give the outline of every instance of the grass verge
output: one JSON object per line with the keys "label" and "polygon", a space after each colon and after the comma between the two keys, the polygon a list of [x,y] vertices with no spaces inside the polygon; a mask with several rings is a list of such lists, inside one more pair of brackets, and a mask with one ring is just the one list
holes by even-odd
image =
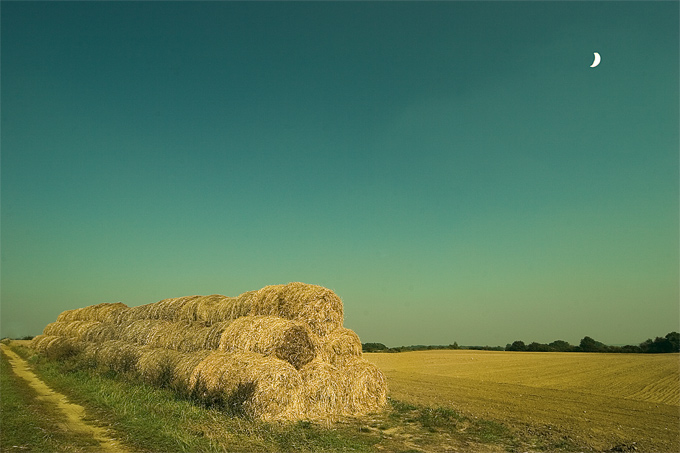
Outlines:
{"label": "grass verge", "polygon": [[34,389],[12,371],[10,363],[4,354],[0,354],[0,393],[1,397],[0,414],[0,451],[4,452],[21,451],[39,451],[62,452],[94,451],[100,444],[91,437],[86,435],[68,432],[60,426],[65,420],[63,414],[52,405],[40,400]]}
{"label": "grass verge", "polygon": [[28,359],[35,371],[48,385],[65,394],[76,403],[83,405],[98,420],[106,420],[110,431],[117,433],[115,437],[135,451],[164,451],[169,452],[194,451],[269,452],[333,452],[350,451],[365,452],[374,451],[409,452],[429,451],[568,451],[579,450],[576,446],[562,441],[519,432],[499,423],[463,415],[450,408],[432,408],[391,400],[386,412],[365,417],[343,419],[331,424],[314,423],[305,421],[294,423],[268,423],[232,415],[217,407],[207,406],[168,390],[144,384],[133,374],[119,374],[94,370],[73,358],[61,360],[49,360],[34,354],[30,349],[13,346],[16,352]]}

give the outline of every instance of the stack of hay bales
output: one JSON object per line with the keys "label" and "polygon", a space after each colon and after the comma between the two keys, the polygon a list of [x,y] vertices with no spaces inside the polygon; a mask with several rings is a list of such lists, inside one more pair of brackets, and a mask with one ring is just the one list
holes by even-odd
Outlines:
{"label": "stack of hay bales", "polygon": [[272,420],[331,419],[341,416],[357,416],[380,410],[386,404],[386,381],[381,371],[363,358],[361,343],[355,332],[343,327],[343,305],[339,297],[328,288],[296,282],[283,285],[273,285],[232,297],[218,295],[181,297],[130,308],[122,304],[101,304],[64,312],[32,341],[37,351],[53,357],[78,354],[89,365],[132,375],[147,382],[171,388],[179,392],[222,404],[237,412],[253,417]]}

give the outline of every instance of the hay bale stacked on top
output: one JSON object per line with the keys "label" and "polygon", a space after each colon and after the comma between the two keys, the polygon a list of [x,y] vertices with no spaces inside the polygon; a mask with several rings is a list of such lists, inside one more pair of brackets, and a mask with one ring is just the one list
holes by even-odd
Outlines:
{"label": "hay bale stacked on top", "polygon": [[355,332],[343,327],[343,304],[333,291],[316,285],[290,283],[285,285],[273,285],[232,297],[218,295],[181,297],[135,307],[120,304],[100,304],[64,312],[31,343],[37,351],[54,358],[77,354],[91,366],[107,368],[122,373],[130,373],[145,381],[213,401],[218,401],[252,417],[289,420],[329,418],[362,415],[382,409],[386,401],[386,382],[380,370],[362,358],[361,342]]}

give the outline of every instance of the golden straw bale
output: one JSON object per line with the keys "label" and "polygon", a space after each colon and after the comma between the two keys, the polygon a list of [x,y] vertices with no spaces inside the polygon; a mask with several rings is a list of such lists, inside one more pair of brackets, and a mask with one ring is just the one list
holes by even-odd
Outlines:
{"label": "golden straw bale", "polygon": [[316,358],[301,368],[300,373],[303,384],[301,388],[301,400],[304,407],[307,418],[316,419],[324,419],[329,420],[335,418],[343,413],[343,409],[345,393],[345,387],[339,377],[339,369],[335,366],[318,358]]}
{"label": "golden straw bale", "polygon": [[47,324],[43,330],[42,335],[47,335],[51,336],[60,335],[63,328],[62,326],[69,324],[72,321],[56,321],[51,323]]}
{"label": "golden straw bale", "polygon": [[252,302],[251,315],[277,315],[288,319],[301,321],[307,323],[312,331],[320,336],[325,336],[337,328],[342,326],[343,320],[343,305],[341,299],[331,290],[320,286],[294,282],[284,285],[272,285],[262,288],[253,295],[249,297]]}
{"label": "golden straw bale", "polygon": [[140,346],[125,341],[117,340],[112,340],[101,343],[97,350],[96,357],[97,363],[105,366],[117,372],[124,372],[133,371],[136,367],[137,362],[140,355]]}
{"label": "golden straw bale", "polygon": [[148,312],[149,308],[148,305],[144,305],[132,307],[112,313],[107,319],[107,321],[119,325],[126,325],[132,322],[137,320],[148,319]]}
{"label": "golden straw bale", "polygon": [[31,340],[30,346],[38,352],[43,352],[42,347],[43,342],[48,341],[52,338],[54,338],[54,336],[50,335],[41,334],[36,336]]}
{"label": "golden straw bale", "polygon": [[29,347],[35,350],[37,350],[39,344],[45,336],[44,334],[40,334],[32,338],[29,344]]}
{"label": "golden straw bale", "polygon": [[[147,317],[151,319],[160,319],[172,321],[182,320],[183,321],[193,321],[195,317],[192,313],[195,309],[196,300],[200,298],[200,296],[190,296],[185,297],[165,299],[152,304],[148,304],[148,312]],[[193,305],[194,307],[184,307],[188,305]]]}
{"label": "golden straw bale", "polygon": [[201,296],[193,295],[195,296],[188,296],[175,299],[173,303],[175,308],[172,320],[178,321],[193,322],[197,320],[196,309]]}
{"label": "golden straw bale", "polygon": [[47,325],[43,331],[43,334],[48,335],[53,335],[74,338],[80,341],[89,329],[100,323],[97,321],[57,321]]}
{"label": "golden straw bale", "polygon": [[177,359],[175,365],[173,380],[170,384],[172,388],[181,393],[189,393],[190,387],[190,378],[196,366],[212,353],[211,351],[200,350],[192,353],[178,353]]}
{"label": "golden straw bale", "polygon": [[125,304],[118,302],[116,303],[102,303],[85,307],[72,310],[68,310],[63,312],[58,316],[57,321],[62,322],[85,321],[106,321],[117,312],[125,310],[128,308]]}
{"label": "golden straw bale", "polygon": [[82,351],[83,344],[75,339],[66,337],[57,337],[46,345],[44,353],[48,358],[59,359],[76,355]]}
{"label": "golden straw bale", "polygon": [[180,330],[176,324],[170,321],[157,319],[150,319],[148,324],[139,323],[140,327],[145,325],[145,328],[141,328],[138,335],[141,340],[137,343],[150,346],[166,344],[172,341],[167,337],[172,337],[175,341],[179,342],[182,336],[181,328]]}
{"label": "golden straw bale", "polygon": [[48,335],[41,335],[33,339],[31,345],[36,351],[52,359],[58,359],[76,355],[82,350],[82,346],[79,342],[72,338],[62,336]]}
{"label": "golden straw bale", "polygon": [[190,387],[195,395],[213,401],[218,401],[234,411],[248,416],[267,420],[278,419],[299,419],[303,417],[303,408],[300,401],[301,379],[300,374],[288,362],[251,352],[214,352],[197,365],[190,378]]}
{"label": "golden straw bale", "polygon": [[257,296],[257,290],[253,291],[248,291],[243,293],[238,296],[237,297],[240,303],[251,307],[252,308],[253,303],[254,303]]}
{"label": "golden straw bale", "polygon": [[342,366],[348,360],[353,358],[362,356],[362,344],[357,334],[353,331],[344,327],[340,327],[324,337],[313,335],[313,339],[318,357],[326,362],[330,363],[337,366]]}
{"label": "golden straw bale", "polygon": [[[192,323],[190,324],[185,324],[185,330],[181,338],[181,340],[174,349],[183,352],[191,352],[205,348],[211,329],[199,323]],[[181,326],[181,323],[174,323]]]}
{"label": "golden straw bale", "polygon": [[[157,326],[159,322],[158,320],[148,319],[143,318],[133,321],[126,325],[121,325],[121,330],[120,339],[129,342],[137,343],[141,345],[147,344],[147,338],[151,332],[152,329]],[[167,321],[159,321],[161,322],[165,323]]]}
{"label": "golden straw bale", "polygon": [[192,352],[204,348],[208,334],[210,333],[210,328],[204,326],[200,323],[194,322],[174,322],[158,320],[156,325],[150,326],[146,344],[152,347],[160,347],[185,352]]}
{"label": "golden straw bale", "polygon": [[111,322],[119,313],[127,311],[129,307],[126,304],[119,302],[115,303],[112,303],[105,306],[99,308],[97,312],[96,319],[102,322]]}
{"label": "golden straw bale", "polygon": [[216,323],[233,320],[242,316],[248,315],[250,308],[248,301],[237,298],[228,297],[219,295],[202,296],[197,302],[195,314],[197,320],[204,323],[209,326]]}
{"label": "golden straw bale", "polygon": [[379,411],[386,405],[387,389],[386,380],[382,372],[373,364],[362,358],[357,358],[349,359],[340,369],[339,375],[342,379],[344,387],[344,392],[342,408],[345,415],[357,416]]}
{"label": "golden straw bale", "polygon": [[288,362],[298,369],[312,360],[315,356],[314,345],[311,338],[313,335],[307,326],[301,323],[273,316],[248,316],[236,319],[225,329],[220,340],[219,349],[225,351],[240,351],[245,352],[250,351],[277,358]]}
{"label": "golden straw bale", "polygon": [[100,343],[87,342],[83,342],[83,348],[81,357],[83,363],[90,367],[95,368],[99,365],[98,358],[97,354],[98,354],[100,347]]}
{"label": "golden straw bale", "polygon": [[175,368],[177,362],[180,357],[178,352],[170,349],[142,347],[136,367],[142,380],[146,382],[164,387],[168,386],[174,379]]}
{"label": "golden straw bale", "polygon": [[75,320],[78,315],[78,312],[82,309],[80,308],[77,309],[67,310],[60,313],[57,318],[56,322],[70,322]]}
{"label": "golden straw bale", "polygon": [[100,343],[104,341],[119,339],[119,326],[108,322],[101,322],[96,324],[89,326],[85,331],[81,337],[80,340],[88,342]]}
{"label": "golden straw bale", "polygon": [[221,322],[213,323],[209,328],[203,345],[203,349],[212,350],[219,348],[220,341],[224,331],[230,325],[231,321],[225,321]]}

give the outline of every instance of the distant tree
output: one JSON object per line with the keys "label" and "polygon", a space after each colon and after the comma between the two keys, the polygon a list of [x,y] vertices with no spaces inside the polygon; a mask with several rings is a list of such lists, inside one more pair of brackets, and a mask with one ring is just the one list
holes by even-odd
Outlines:
{"label": "distant tree", "polygon": [[505,350],[510,351],[526,351],[527,347],[523,341],[519,340],[518,341],[514,341],[511,345],[507,345],[505,349]]}
{"label": "distant tree", "polygon": [[373,352],[384,351],[388,349],[384,344],[380,343],[364,343],[366,344],[362,344],[362,348],[363,352]]}
{"label": "distant tree", "polygon": [[547,352],[550,350],[548,345],[547,344],[543,344],[536,342],[531,342],[526,348],[527,351],[536,352]]}
{"label": "distant tree", "polygon": [[455,350],[459,349],[459,346],[457,342],[455,342],[447,347],[449,348],[447,349],[451,349]]}
{"label": "distant tree", "polygon": [[670,342],[671,346],[671,352],[680,352],[680,333],[676,332],[671,332],[666,335],[665,338]]}
{"label": "distant tree", "polygon": [[603,352],[606,350],[606,346],[602,343],[593,339],[592,337],[586,336],[580,342],[579,347],[581,351],[586,352]]}
{"label": "distant tree", "polygon": [[552,351],[561,352],[568,352],[573,350],[574,346],[563,340],[557,340],[550,343],[549,342],[549,346]]}
{"label": "distant tree", "polygon": [[626,345],[622,347],[621,348],[621,352],[624,353],[640,353],[642,352],[640,346],[630,345]]}
{"label": "distant tree", "polygon": [[663,353],[680,352],[680,334],[677,332],[672,332],[663,337],[656,337],[653,341],[649,339],[640,344],[640,350],[645,353]]}

